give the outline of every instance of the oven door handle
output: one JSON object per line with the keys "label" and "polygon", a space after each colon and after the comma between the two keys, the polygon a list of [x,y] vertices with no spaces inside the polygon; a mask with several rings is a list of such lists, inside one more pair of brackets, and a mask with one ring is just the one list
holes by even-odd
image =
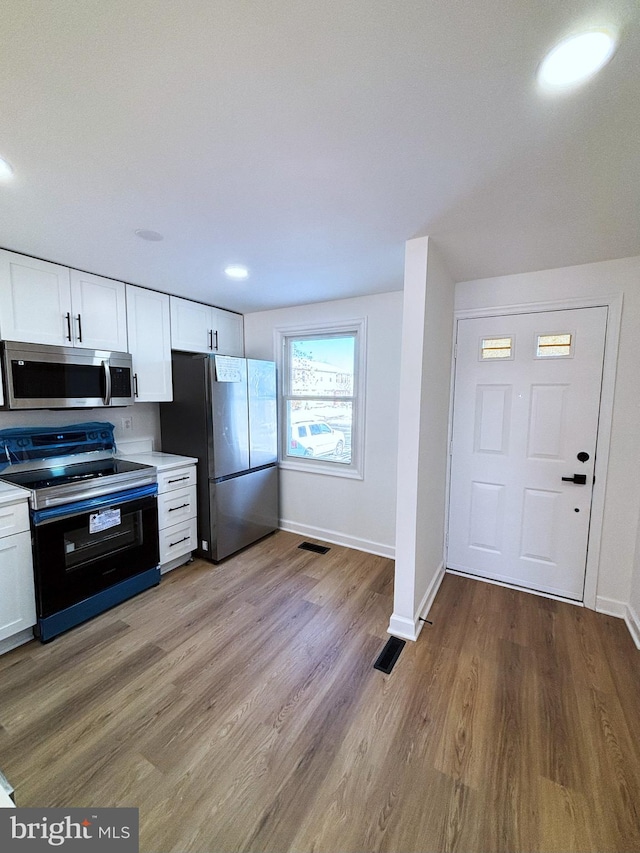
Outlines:
{"label": "oven door handle", "polygon": [[31,510],[31,523],[36,526],[76,515],[93,512],[98,512],[105,508],[114,508],[147,498],[157,500],[157,483],[151,483],[124,491],[111,493],[38,510]]}
{"label": "oven door handle", "polygon": [[111,385],[111,375],[110,371],[109,362],[103,359],[102,363],[102,367],[104,372],[105,384],[105,394],[103,400],[104,405],[110,405],[111,401],[112,388]]}

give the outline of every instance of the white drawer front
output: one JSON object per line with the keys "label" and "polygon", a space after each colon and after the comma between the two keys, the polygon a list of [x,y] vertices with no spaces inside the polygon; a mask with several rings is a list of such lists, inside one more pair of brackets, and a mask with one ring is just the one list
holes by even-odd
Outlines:
{"label": "white drawer front", "polygon": [[185,488],[179,489],[158,495],[158,517],[160,529],[188,520],[196,516],[196,485]]}
{"label": "white drawer front", "polygon": [[158,473],[158,489],[160,494],[173,490],[196,485],[196,465],[190,465]]}
{"label": "white drawer front", "polygon": [[7,536],[26,531],[30,529],[29,518],[29,513],[27,500],[19,503],[4,506],[0,506],[0,537]]}
{"label": "white drawer front", "polygon": [[196,519],[193,518],[187,521],[170,527],[160,531],[160,563],[162,564],[182,555],[195,550],[197,543],[197,526]]}

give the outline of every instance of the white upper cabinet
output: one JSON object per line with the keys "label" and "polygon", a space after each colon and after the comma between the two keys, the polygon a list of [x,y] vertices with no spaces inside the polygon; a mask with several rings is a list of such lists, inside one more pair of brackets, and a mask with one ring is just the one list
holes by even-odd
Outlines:
{"label": "white upper cabinet", "polygon": [[214,352],[221,354],[244,357],[244,336],[243,315],[217,308],[212,308],[212,320]]}
{"label": "white upper cabinet", "polygon": [[211,343],[212,329],[211,306],[201,304],[177,297],[171,296],[170,301],[172,349],[194,352],[208,353],[212,350]]}
{"label": "white upper cabinet", "polygon": [[70,273],[71,285],[72,325],[73,345],[86,348],[124,352],[128,350],[127,337],[127,321],[125,287],[124,283],[71,269]]}
{"label": "white upper cabinet", "polygon": [[0,251],[0,334],[4,340],[72,346],[70,280],[69,268],[6,251]]}
{"label": "white upper cabinet", "polygon": [[6,340],[119,351],[127,351],[126,301],[125,284],[0,249],[0,335]]}
{"label": "white upper cabinet", "polygon": [[171,327],[172,349],[190,352],[215,353],[238,356],[244,356],[243,315],[173,296],[171,296]]}
{"label": "white upper cabinet", "polygon": [[169,295],[130,285],[126,285],[129,348],[132,356],[134,376],[134,393],[137,402],[163,402],[172,401],[171,335]]}

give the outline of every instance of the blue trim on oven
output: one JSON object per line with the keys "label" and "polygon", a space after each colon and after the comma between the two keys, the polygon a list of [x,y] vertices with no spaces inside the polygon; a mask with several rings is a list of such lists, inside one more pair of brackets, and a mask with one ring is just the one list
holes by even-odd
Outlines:
{"label": "blue trim on oven", "polygon": [[37,637],[43,642],[47,642],[67,630],[80,624],[143,591],[159,584],[161,579],[160,567],[158,566],[124,580],[88,598],[52,615],[38,619],[35,631]]}
{"label": "blue trim on oven", "polygon": [[158,490],[157,482],[123,491],[95,497],[41,510],[32,510],[31,517],[34,525],[41,524],[61,517],[74,515],[102,507],[120,504],[143,497],[157,495]]}

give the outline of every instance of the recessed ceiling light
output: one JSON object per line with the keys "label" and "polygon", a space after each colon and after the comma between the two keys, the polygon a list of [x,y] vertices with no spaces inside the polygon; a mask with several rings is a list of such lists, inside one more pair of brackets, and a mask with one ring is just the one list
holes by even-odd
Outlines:
{"label": "recessed ceiling light", "polygon": [[587,80],[603,67],[611,59],[616,47],[616,37],[610,29],[593,29],[568,37],[555,46],[544,59],[538,70],[538,83],[544,89],[550,91],[558,91],[572,88]]}
{"label": "recessed ceiling light", "polygon": [[236,280],[246,280],[249,276],[249,270],[244,266],[235,264],[226,266],[224,270],[225,275],[230,278]]}
{"label": "recessed ceiling light", "polygon": [[13,177],[14,173],[13,168],[9,162],[2,158],[0,158],[0,181],[5,181],[9,180]]}
{"label": "recessed ceiling light", "polygon": [[136,229],[135,234],[142,239],[148,241],[161,241],[164,239],[163,235],[158,232],[151,230],[140,229]]}

